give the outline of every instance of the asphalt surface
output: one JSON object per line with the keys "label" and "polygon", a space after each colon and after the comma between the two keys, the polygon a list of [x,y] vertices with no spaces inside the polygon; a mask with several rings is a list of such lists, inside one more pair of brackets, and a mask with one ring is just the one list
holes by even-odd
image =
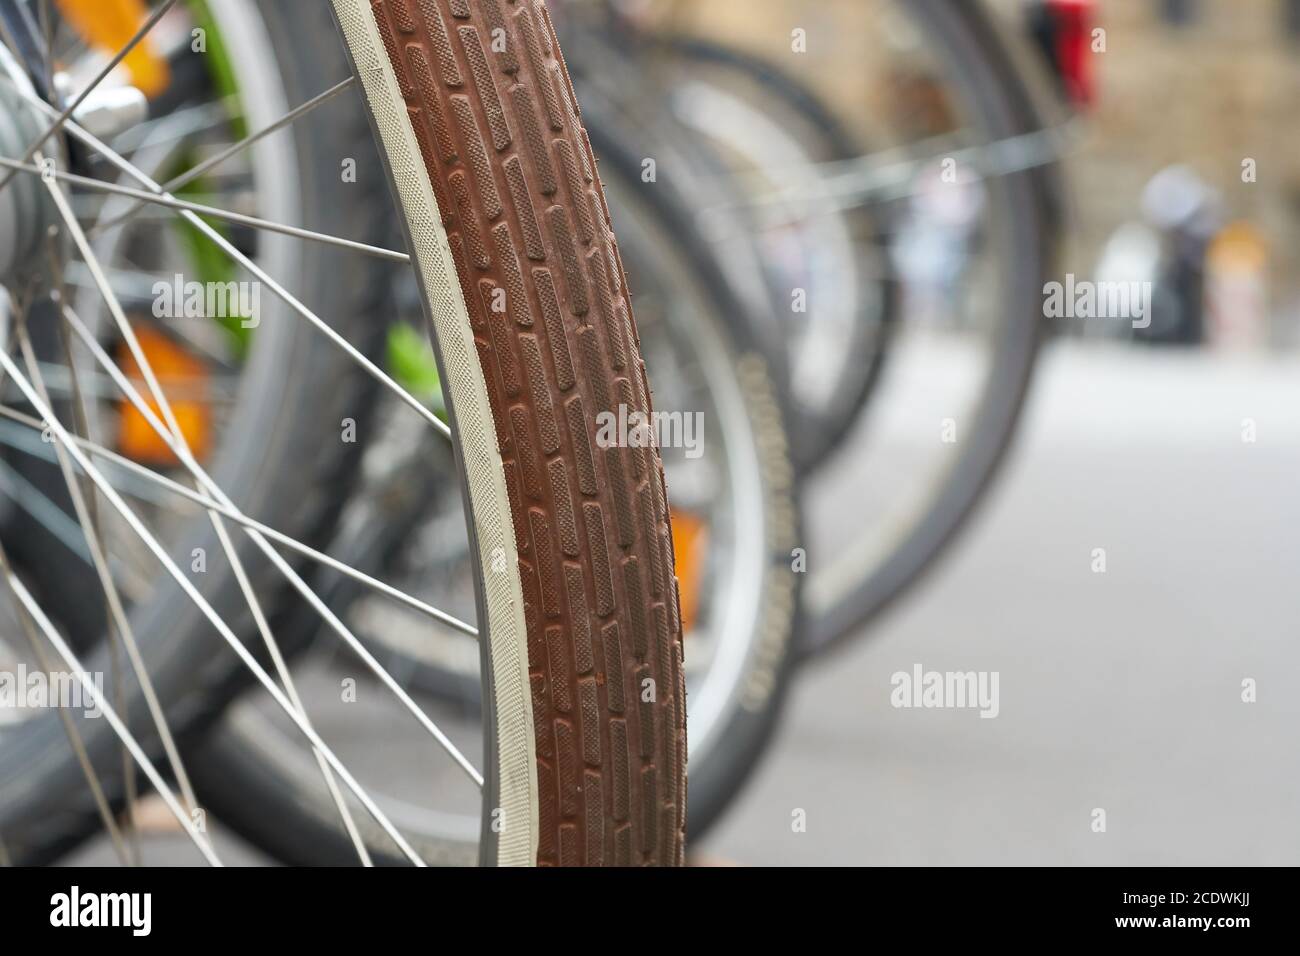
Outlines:
{"label": "asphalt surface", "polygon": [[[847,652],[815,664],[801,678],[768,759],[721,826],[698,848],[709,855],[754,864],[1295,864],[1300,861],[1300,749],[1300,587],[1300,364],[1259,359],[1066,348],[1047,357],[1014,457],[986,506],[936,572]],[[1000,711],[992,720],[971,710],[901,709],[890,705],[891,675],[918,665],[928,670],[999,671]],[[846,501],[813,501],[814,516],[842,522]],[[1093,548],[1106,549],[1106,573],[1093,573]],[[1255,419],[1256,442],[1242,442],[1242,419]],[[1257,702],[1241,701],[1245,678],[1256,680]],[[1106,832],[1092,829],[1096,808],[1105,810]],[[806,831],[794,831],[796,809],[805,811]]]}
{"label": "asphalt surface", "polygon": [[[1016,452],[982,512],[932,575],[846,651],[809,667],[794,689],[777,738],[760,768],[721,824],[692,848],[697,861],[748,864],[1295,864],[1300,862],[1300,753],[1295,740],[1300,721],[1300,361],[1071,346],[1047,355]],[[919,666],[927,670],[998,672],[998,715],[986,720],[973,710],[891,707],[891,675]],[[855,508],[852,485],[841,482],[809,500],[813,530],[839,522]],[[192,863],[196,856],[177,833],[158,832],[144,838],[147,860]],[[217,848],[232,863],[268,863],[260,853],[225,834],[216,823]],[[98,840],[68,862],[108,862],[108,848]],[[1106,551],[1106,572],[1093,571],[1095,548]],[[1256,681],[1256,701],[1242,701],[1245,679]],[[1245,418],[1255,422],[1256,441],[1241,440]],[[1097,809],[1105,812],[1105,832],[1096,832]]]}

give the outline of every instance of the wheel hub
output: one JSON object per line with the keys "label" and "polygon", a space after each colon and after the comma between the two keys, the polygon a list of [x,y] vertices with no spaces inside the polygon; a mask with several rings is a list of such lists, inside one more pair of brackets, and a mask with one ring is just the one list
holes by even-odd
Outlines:
{"label": "wheel hub", "polygon": [[[39,254],[43,236],[59,221],[58,210],[40,177],[18,170],[0,192],[0,284],[10,287],[28,287],[49,269],[48,257]],[[30,99],[35,93],[30,81],[8,51],[0,45],[0,157],[20,161],[28,147],[44,130],[47,123]],[[54,137],[43,146],[46,155],[59,150],[61,145]],[[8,169],[0,170],[0,180],[10,174]]]}

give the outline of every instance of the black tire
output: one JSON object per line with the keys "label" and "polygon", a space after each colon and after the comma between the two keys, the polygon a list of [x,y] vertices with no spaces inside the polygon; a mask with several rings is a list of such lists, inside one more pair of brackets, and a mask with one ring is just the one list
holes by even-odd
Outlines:
{"label": "black tire", "polygon": [[[852,583],[827,595],[810,588],[809,627],[802,633],[798,654],[803,661],[843,645],[861,633],[863,627],[922,579],[965,524],[991,484],[1012,443],[1040,347],[1049,330],[1042,316],[1042,287],[1051,277],[1060,243],[1064,209],[1060,164],[1052,162],[1000,177],[996,182],[1012,251],[1003,267],[1007,309],[975,423],[939,490],[926,507],[924,517],[910,527],[882,564],[836,571],[835,577]],[[1044,130],[1048,121],[1023,72],[1025,65],[1008,46],[982,4],[950,0],[912,0],[904,5],[921,30],[937,44],[950,68],[949,78],[962,77],[958,92],[983,122],[982,134],[995,141]]]}
{"label": "black tire", "polygon": [[[839,345],[856,360],[845,363],[832,390],[835,396],[829,407],[817,408],[800,401],[792,386],[790,408],[793,456],[801,472],[811,472],[844,441],[857,421],[885,367],[890,340],[898,322],[899,290],[891,274],[878,280],[878,303],[861,303],[853,337]],[[669,35],[655,39],[655,53],[730,73],[756,103],[773,110],[785,120],[797,124],[801,144],[815,163],[851,161],[865,154],[865,148],[815,92],[797,78],[761,56],[701,37]],[[863,210],[845,212],[860,247],[865,244],[876,248],[875,255],[883,255],[886,238],[878,222]],[[782,301],[788,290],[775,290]]]}

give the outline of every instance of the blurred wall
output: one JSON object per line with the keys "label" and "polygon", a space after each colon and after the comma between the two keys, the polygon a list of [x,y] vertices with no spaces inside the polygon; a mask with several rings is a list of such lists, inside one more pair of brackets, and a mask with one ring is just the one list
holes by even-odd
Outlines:
{"label": "blurred wall", "polygon": [[[1258,241],[1268,258],[1261,278],[1267,303],[1270,342],[1300,347],[1300,44],[1287,30],[1287,0],[1104,0],[1098,4],[1098,25],[1106,30],[1106,50],[1094,56],[1097,97],[1086,123],[1083,144],[1070,163],[1076,220],[1063,271],[1090,275],[1106,241],[1121,224],[1140,217],[1142,191],[1155,173],[1173,164],[1185,164],[1221,196],[1223,222],[1246,221],[1251,242]],[[896,105],[886,101],[897,92],[875,69],[882,46],[907,47],[909,28],[892,0],[665,0],[654,7],[660,17],[678,27],[759,52],[793,70],[829,98],[875,147],[889,145],[891,131],[872,124]],[[1022,32],[1026,0],[989,0],[1011,30]],[[797,26],[808,32],[808,55],[791,56],[790,31]],[[1176,6],[1191,13],[1183,25],[1170,24],[1166,11]],[[1242,161],[1255,159],[1257,182],[1242,182]]]}

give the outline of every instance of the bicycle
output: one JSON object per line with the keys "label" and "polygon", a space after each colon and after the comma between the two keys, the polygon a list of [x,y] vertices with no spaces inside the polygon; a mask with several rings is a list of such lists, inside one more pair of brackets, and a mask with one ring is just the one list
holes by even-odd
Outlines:
{"label": "bicycle", "polygon": [[[215,705],[234,667],[243,664],[306,739],[358,860],[372,863],[348,800],[355,800],[408,862],[424,862],[309,721],[268,622],[269,597],[290,586],[318,611],[466,778],[479,821],[477,856],[481,863],[680,863],[685,813],[681,632],[661,466],[655,447],[596,449],[594,417],[614,394],[644,414],[651,410],[630,306],[592,157],[543,3],[464,2],[297,5],[214,0],[201,10],[273,66],[276,82],[254,96],[239,92],[238,137],[204,172],[255,145],[254,153],[280,152],[301,189],[281,200],[316,197],[279,222],[180,198],[85,127],[83,122],[140,119],[140,96],[94,96],[119,62],[140,85],[168,74],[171,64],[142,41],[160,24],[172,27],[179,61],[207,35],[174,0],[151,7],[122,3],[132,28],[107,62],[91,57],[87,83],[55,69],[53,42],[67,35],[46,8],[3,2],[6,118],[22,119],[5,137],[5,187],[21,208],[14,246],[25,253],[6,274],[13,317],[0,364],[29,411],[7,407],[9,420],[47,433],[78,519],[109,626],[67,641],[51,616],[88,617],[38,562],[3,561],[3,572],[39,665],[66,667],[96,701],[104,720],[44,712],[0,734],[0,835],[10,859],[37,861],[57,855],[99,819],[125,862],[134,854],[114,815],[132,796],[134,775],[119,760],[124,746],[207,861],[217,862],[174,737]],[[253,381],[281,391],[307,382],[294,402],[260,403],[271,425],[264,446],[229,441],[214,421],[209,449],[191,421],[194,404],[166,394],[189,367],[161,379],[149,361],[173,351],[143,344],[64,190],[66,186],[128,199],[101,226],[143,204],[171,210],[270,291],[279,304],[251,320],[246,372],[289,354],[295,363]],[[317,550],[340,502],[336,472],[356,467],[346,428],[365,428],[371,387],[392,395],[451,442],[473,552],[476,629]],[[449,739],[313,592],[279,548],[331,567],[434,619],[479,632],[485,723],[482,770]],[[415,265],[447,397],[445,422],[368,357],[319,314],[345,303],[355,331],[376,337],[388,331],[354,304],[378,287],[357,277],[346,256]],[[376,244],[388,224],[372,220],[367,239],[337,239],[325,228],[354,192],[394,187],[408,253]],[[67,246],[39,250],[46,225],[75,246],[131,364],[116,361],[67,293]],[[155,535],[106,476],[109,469],[188,501],[195,514]],[[172,579],[126,588],[99,506],[125,523]],[[31,323],[65,337],[71,415],[51,401]],[[97,441],[100,412],[153,431],[133,453],[176,469],[179,481]],[[95,364],[125,398],[89,415],[78,383]],[[295,251],[300,271],[320,283],[294,294],[268,270],[276,247]],[[327,454],[320,488],[255,478]],[[335,78],[311,55],[315,43],[335,43],[335,16],[354,70]],[[289,317],[325,333],[312,347],[275,348]],[[362,122],[325,123],[319,105],[349,103]],[[113,693],[97,693],[81,660],[113,675]],[[237,636],[242,624],[263,640],[268,669]],[[221,485],[238,463],[249,480],[237,498]],[[207,220],[238,224],[251,256]],[[90,23],[97,8],[64,0],[59,8]],[[225,558],[185,572],[175,555]],[[566,693],[582,701],[576,722],[560,702]],[[150,754],[165,754],[177,794]],[[378,386],[354,387],[356,367]],[[249,534],[236,547],[232,525]]]}

